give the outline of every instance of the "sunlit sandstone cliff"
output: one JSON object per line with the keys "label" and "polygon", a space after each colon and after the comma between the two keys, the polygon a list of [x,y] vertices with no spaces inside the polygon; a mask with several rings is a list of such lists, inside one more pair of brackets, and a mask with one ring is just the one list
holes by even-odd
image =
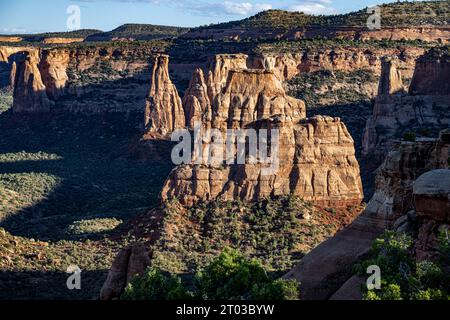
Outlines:
{"label": "sunlit sandstone cliff", "polygon": [[[9,71],[13,84],[22,87],[26,91],[17,91],[14,97],[16,101],[13,107],[13,112],[80,112],[91,113],[114,112],[132,112],[143,113],[142,106],[145,102],[145,97],[148,92],[149,66],[148,57],[152,55],[154,49],[145,46],[129,47],[116,47],[112,46],[98,47],[91,47],[68,48],[64,47],[51,49],[26,47],[13,49],[8,47],[0,47],[0,58],[5,62],[5,66],[1,66],[4,71]],[[20,82],[26,78],[16,78],[16,74],[25,73],[31,73],[34,82],[40,82],[44,85],[39,87],[40,95],[50,101],[50,106],[41,103],[35,99],[28,100],[26,106],[22,105],[24,101],[24,95],[33,96],[37,94],[38,86]],[[21,62],[28,60],[26,64]]]}
{"label": "sunlit sandstone cliff", "polygon": [[[223,135],[225,129],[279,129],[279,167],[276,172],[266,175],[262,173],[270,166],[266,164],[224,165],[215,166],[203,161],[203,165],[188,164],[177,167],[170,175],[161,193],[163,202],[175,197],[186,205],[192,205],[200,201],[210,201],[218,198],[228,200],[238,197],[245,201],[252,201],[266,197],[291,194],[322,204],[348,205],[361,203],[362,197],[362,187],[352,139],[345,126],[338,118],[320,117],[306,119],[306,110],[303,101],[287,96],[279,78],[271,71],[256,69],[246,69],[245,64],[246,56],[218,55],[212,61],[207,81],[201,69],[195,72],[183,100],[187,126],[191,129],[196,120],[200,120],[202,129],[220,129]],[[165,103],[163,117],[151,122],[159,125],[169,119],[176,99],[165,99]],[[210,140],[206,137],[200,157],[208,158]],[[157,125],[149,130],[146,135],[164,128]],[[155,91],[154,96],[161,96],[165,93]]]}
{"label": "sunlit sandstone cliff", "polygon": [[[56,103],[49,111],[82,112],[144,112],[142,105],[149,93],[148,83],[151,78],[151,57],[158,48],[139,46],[118,47],[113,44],[99,47],[92,46],[44,48],[0,46],[0,69],[0,86],[10,85],[10,74],[16,56],[38,51],[39,59],[36,59],[37,69],[36,78],[41,77],[45,85],[50,85],[47,91],[49,99]],[[402,76],[408,79],[412,77],[416,58],[424,53],[423,48],[406,46],[395,48],[341,48],[313,49],[303,51],[276,53],[269,48],[267,52],[250,56],[222,54],[213,58],[207,63],[200,60],[195,64],[175,63],[170,66],[169,72],[176,77],[176,81],[189,81],[193,72],[199,72],[198,68],[205,66],[202,70],[205,84],[210,82],[208,96],[209,100],[216,90],[222,87],[227,78],[225,74],[231,69],[248,68],[272,71],[282,81],[286,81],[300,73],[321,70],[339,70],[347,72],[368,69],[379,75],[381,68],[380,57],[384,55],[396,55],[402,62]],[[39,105],[27,107],[28,112],[39,111]]]}
{"label": "sunlit sandstone cliff", "polygon": [[147,137],[153,135],[163,136],[168,134],[179,128],[185,127],[185,117],[181,100],[179,96],[176,88],[170,79],[168,69],[169,59],[167,55],[163,54],[158,54],[152,57],[152,71],[150,87],[150,91],[146,99],[145,114],[145,127],[147,131]]}
{"label": "sunlit sandstone cliff", "polygon": [[[353,274],[352,269],[354,264],[368,254],[374,240],[390,227],[399,232],[419,231],[413,235],[415,241],[415,254],[418,259],[428,258],[437,248],[437,231],[446,225],[450,216],[450,187],[446,179],[449,175],[448,162],[450,143],[449,132],[442,134],[440,138],[427,141],[405,142],[396,142],[377,172],[375,193],[364,212],[351,224],[331,238],[315,248],[303,258],[298,265],[285,275],[285,278],[294,278],[300,282],[303,299],[362,299],[361,286],[365,280]],[[425,178],[420,176],[431,171]]]}
{"label": "sunlit sandstone cliff", "polygon": [[278,30],[275,28],[253,28],[249,27],[241,28],[216,28],[195,29],[182,36],[185,38],[200,39],[233,40],[262,38],[267,39],[282,39],[287,40],[310,39],[319,37],[336,38],[350,40],[381,40],[385,39],[396,40],[421,40],[429,42],[441,41],[445,43],[450,42],[450,28],[446,26],[430,26],[408,27],[386,27],[379,30],[369,30],[364,27],[351,27],[344,26],[340,27],[326,26],[328,27],[312,26],[306,26],[302,28],[293,28],[289,30]]}

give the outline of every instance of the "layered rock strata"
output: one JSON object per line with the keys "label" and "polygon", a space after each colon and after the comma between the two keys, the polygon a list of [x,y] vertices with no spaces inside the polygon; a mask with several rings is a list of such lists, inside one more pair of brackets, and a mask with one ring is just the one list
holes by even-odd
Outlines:
{"label": "layered rock strata", "polygon": [[13,69],[14,75],[14,82],[13,86],[14,90],[13,111],[17,112],[45,112],[50,110],[52,103],[48,98],[46,91],[46,87],[40,75],[38,64],[39,59],[38,52],[34,51],[26,55],[19,61],[17,63]]}
{"label": "layered rock strata", "polygon": [[[352,276],[352,269],[354,264],[368,254],[374,240],[388,228],[395,228],[400,226],[399,219],[406,221],[405,217],[418,207],[425,212],[417,214],[422,216],[433,215],[432,221],[439,220],[442,214],[436,214],[435,208],[448,208],[448,183],[444,182],[438,183],[433,179],[440,171],[420,177],[429,170],[442,169],[447,173],[450,143],[443,136],[438,140],[414,143],[410,142],[397,143],[387,157],[385,161],[378,170],[375,194],[368,204],[366,209],[355,221],[331,238],[318,246],[305,256],[298,265],[285,275],[285,278],[292,278],[298,280],[301,284],[301,291],[304,299],[361,299],[360,287],[364,280],[357,276]],[[423,228],[418,237],[426,239],[432,234],[435,240],[437,231],[442,223],[421,221],[419,228]],[[430,184],[436,186],[443,186],[438,193],[428,194]],[[419,248],[427,240],[417,241]],[[448,219],[448,214],[446,210],[444,216]],[[449,173],[440,176],[444,179]]]}
{"label": "layered rock strata", "polygon": [[[24,99],[23,95],[34,96],[34,92],[18,91],[14,99],[18,101],[13,108],[13,112],[80,112],[91,113],[114,112],[130,112],[143,113],[142,107],[145,103],[145,97],[148,92],[148,81],[151,77],[148,57],[153,55],[153,49],[145,46],[135,47],[116,47],[112,46],[100,47],[80,47],[42,48],[16,47],[18,48],[0,47],[0,82],[2,86],[7,85],[12,78],[10,86],[16,85],[23,88],[31,88],[24,77],[16,79],[15,74],[30,73],[34,82],[42,82],[45,88],[41,87],[43,99],[50,100],[50,107],[46,106],[43,108],[39,100],[27,98],[27,106],[20,106]],[[28,59],[28,64],[20,63]]]}
{"label": "layered rock strata", "polygon": [[[303,101],[287,96],[281,81],[273,71],[246,68],[248,56],[242,55],[219,55],[212,59],[207,79],[201,69],[196,70],[183,100],[187,127],[193,129],[196,122],[200,124],[200,128],[206,133],[211,129],[219,130],[223,144],[220,153],[224,154],[228,141],[231,146],[231,155],[215,164],[208,162],[213,147],[212,138],[204,135],[201,148],[192,158],[194,164],[181,165],[172,171],[163,188],[161,195],[163,202],[176,197],[183,204],[189,206],[201,201],[210,201],[218,198],[228,200],[238,197],[245,201],[252,201],[266,197],[291,194],[326,205],[333,204],[337,205],[356,204],[362,200],[362,190],[358,164],[355,155],[353,141],[345,126],[338,118],[320,117],[306,119],[306,109]],[[238,142],[225,140],[228,129],[241,130],[278,130],[278,146],[276,150],[276,167],[274,171],[266,174],[274,163],[269,164],[262,161],[236,163]],[[256,138],[254,148],[261,149],[261,140]],[[275,145],[268,142],[269,148],[275,152]]]}
{"label": "layered rock strata", "polygon": [[175,85],[171,82],[168,69],[169,57],[164,54],[158,54],[153,56],[152,61],[152,69],[150,91],[146,99],[145,116],[145,126],[147,130],[146,136],[165,136],[176,129],[185,127],[185,116],[181,100]]}
{"label": "layered rock strata", "polygon": [[408,94],[402,92],[395,60],[383,64],[383,69],[379,92],[374,105],[373,115],[367,120],[363,140],[363,155],[370,155],[381,158],[392,148],[392,144],[395,139],[402,138],[405,133],[414,133],[416,137],[424,137],[436,135],[441,130],[450,127],[449,102],[450,91],[448,85],[448,81],[450,61],[448,57],[448,53],[432,50],[418,60],[418,61]]}
{"label": "layered rock strata", "polygon": [[314,26],[306,26],[302,28],[293,28],[289,30],[266,29],[246,27],[244,28],[213,28],[195,29],[182,36],[183,38],[196,39],[233,40],[248,39],[253,39],[258,38],[284,40],[313,39],[319,37],[344,39],[349,40],[360,40],[364,41],[373,40],[422,40],[428,42],[435,42],[440,41],[445,43],[450,41],[450,28],[446,26],[397,27],[386,27],[380,30],[369,30],[365,28],[347,26],[337,27],[329,26],[325,28]]}

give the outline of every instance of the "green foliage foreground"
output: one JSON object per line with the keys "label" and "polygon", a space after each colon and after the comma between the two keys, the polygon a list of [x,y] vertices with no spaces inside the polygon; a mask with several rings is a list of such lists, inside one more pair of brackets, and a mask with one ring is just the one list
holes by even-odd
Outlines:
{"label": "green foliage foreground", "polygon": [[445,271],[448,267],[449,247],[450,242],[447,230],[443,231],[439,237],[441,258],[439,262],[424,261],[416,262],[411,255],[411,250],[413,243],[413,239],[408,235],[387,231],[384,235],[375,241],[372,247],[370,258],[355,267],[362,276],[369,265],[376,265],[380,267],[381,271],[381,289],[377,290],[364,290],[363,294],[365,300],[450,300],[450,275]]}
{"label": "green foliage foreground", "polygon": [[225,249],[220,255],[201,271],[197,272],[194,282],[193,290],[188,290],[178,277],[168,273],[164,273],[155,267],[148,268],[142,276],[135,277],[127,286],[122,296],[123,300],[177,300],[186,299],[209,300],[294,300],[299,298],[298,284],[295,280],[271,279],[257,259],[248,259],[238,252],[232,249]]}

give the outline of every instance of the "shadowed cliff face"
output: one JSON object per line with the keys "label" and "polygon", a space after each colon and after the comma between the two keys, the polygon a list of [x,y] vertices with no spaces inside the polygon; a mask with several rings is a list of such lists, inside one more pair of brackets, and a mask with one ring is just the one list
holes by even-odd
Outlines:
{"label": "shadowed cliff face", "polygon": [[395,60],[383,64],[383,70],[378,95],[376,99],[372,117],[367,120],[363,141],[363,155],[374,155],[381,158],[391,149],[393,140],[402,138],[405,133],[412,133],[416,136],[436,136],[440,130],[450,127],[449,102],[450,91],[448,87],[449,65],[448,56],[435,56],[432,50],[419,59],[417,64],[408,94],[403,92]]}

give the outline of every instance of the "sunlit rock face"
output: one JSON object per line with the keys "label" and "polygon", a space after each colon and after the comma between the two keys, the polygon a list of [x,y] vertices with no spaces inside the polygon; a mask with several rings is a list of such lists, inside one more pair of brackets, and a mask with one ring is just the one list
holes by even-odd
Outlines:
{"label": "sunlit rock face", "polygon": [[157,54],[152,57],[150,90],[146,100],[145,113],[145,126],[147,130],[146,136],[165,136],[172,132],[176,129],[185,127],[185,117],[181,99],[175,86],[170,79],[168,67],[169,61],[169,56],[164,54]]}
{"label": "sunlit rock face", "polygon": [[13,68],[14,78],[14,93],[13,112],[45,112],[49,111],[53,103],[50,100],[47,95],[46,87],[43,81],[41,73],[38,66],[40,59],[38,50],[34,51],[31,51],[22,57]]}
{"label": "sunlit rock face", "polygon": [[300,284],[303,299],[362,299],[361,288],[366,279],[353,274],[352,269],[357,262],[365,258],[371,249],[374,241],[388,228],[400,233],[408,233],[414,238],[413,255],[418,260],[436,258],[439,246],[437,238],[440,231],[449,228],[449,178],[448,161],[450,144],[449,133],[442,133],[439,139],[430,139],[426,141],[406,142],[396,142],[377,172],[375,193],[362,214],[353,222],[333,237],[317,246],[301,260],[299,264],[283,277],[290,279],[296,279]]}
{"label": "sunlit rock face", "polygon": [[[200,201],[209,201],[219,198],[228,200],[238,197],[245,201],[252,201],[262,198],[279,195],[294,194],[315,202],[327,204],[332,202],[336,204],[359,203],[362,198],[362,191],[358,165],[354,152],[353,141],[344,124],[338,119],[326,117],[318,117],[306,119],[306,110],[304,102],[287,95],[279,78],[273,71],[258,69],[247,69],[247,57],[243,55],[219,55],[212,59],[207,79],[201,69],[196,70],[183,100],[187,126],[193,130],[195,123],[201,123],[202,130],[219,129],[225,139],[225,130],[230,129],[254,129],[279,130],[278,166],[276,171],[270,174],[263,174],[271,165],[259,163],[231,164],[214,166],[204,160],[197,164],[187,164],[177,167],[171,174],[165,184],[161,196],[164,201],[177,197],[184,205],[191,205]],[[212,140],[204,139],[201,154],[206,154]]]}

